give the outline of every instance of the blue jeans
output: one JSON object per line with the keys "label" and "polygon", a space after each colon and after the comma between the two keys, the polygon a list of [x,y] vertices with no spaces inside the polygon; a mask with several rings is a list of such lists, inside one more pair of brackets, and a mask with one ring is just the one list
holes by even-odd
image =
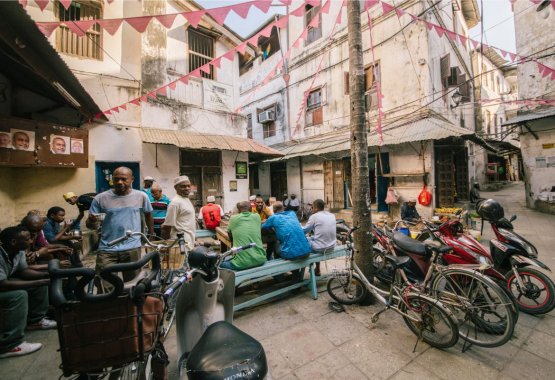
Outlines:
{"label": "blue jeans", "polygon": [[25,290],[17,290],[0,292],[0,353],[5,353],[16,347],[23,342],[25,328],[27,324],[33,324],[39,322],[46,314],[48,307],[48,286],[42,286]]}
{"label": "blue jeans", "polygon": [[219,267],[225,269],[234,270],[232,271],[236,271],[240,270],[236,268],[231,262],[231,260],[227,261],[225,261],[221,262]]}

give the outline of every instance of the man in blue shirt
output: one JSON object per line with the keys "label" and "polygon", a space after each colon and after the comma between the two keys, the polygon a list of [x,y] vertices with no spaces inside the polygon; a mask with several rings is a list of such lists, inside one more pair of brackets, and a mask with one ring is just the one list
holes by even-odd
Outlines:
{"label": "man in blue shirt", "polygon": [[79,221],[70,222],[65,220],[65,210],[57,205],[49,209],[47,213],[47,219],[43,229],[46,240],[51,244],[62,244],[72,249],[73,251],[70,256],[70,261],[73,267],[82,267],[83,265],[80,258],[81,250],[81,245],[80,243],[81,237],[75,237],[68,233],[71,229],[76,229],[76,226],[79,226]]}
{"label": "man in blue shirt", "polygon": [[[88,228],[97,228],[98,223],[102,222],[102,232],[97,255],[96,268],[97,274],[107,266],[117,263],[124,263],[136,261],[141,257],[141,240],[139,236],[134,236],[114,246],[110,247],[107,243],[124,235],[126,231],[141,232],[141,215],[144,214],[148,230],[151,235],[154,233],[153,228],[152,207],[146,193],[131,188],[134,178],[131,169],[124,167],[119,167],[113,171],[113,180],[114,188],[97,195],[92,202],[86,224]],[[138,271],[123,272],[123,281],[129,281],[138,275]],[[108,290],[112,287],[103,280],[104,289]]]}
{"label": "man in blue shirt", "polygon": [[301,225],[298,220],[294,211],[284,211],[284,207],[282,202],[276,202],[273,207],[275,212],[262,224],[262,229],[274,228],[279,243],[279,247],[276,251],[282,259],[293,260],[307,257],[311,250],[310,246],[305,236]]}
{"label": "man in blue shirt", "polygon": [[147,193],[153,209],[153,216],[154,234],[159,237],[161,237],[161,227],[164,222],[166,218],[168,206],[171,201],[166,195],[162,193],[162,187],[156,183],[151,186],[149,194]]}

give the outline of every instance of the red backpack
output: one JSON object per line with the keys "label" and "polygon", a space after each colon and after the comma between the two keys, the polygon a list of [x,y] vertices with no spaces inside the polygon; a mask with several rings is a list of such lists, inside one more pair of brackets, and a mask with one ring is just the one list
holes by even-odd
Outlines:
{"label": "red backpack", "polygon": [[215,204],[208,204],[202,207],[202,214],[205,226],[205,228],[209,230],[213,230],[220,225],[221,218],[221,214],[220,207]]}

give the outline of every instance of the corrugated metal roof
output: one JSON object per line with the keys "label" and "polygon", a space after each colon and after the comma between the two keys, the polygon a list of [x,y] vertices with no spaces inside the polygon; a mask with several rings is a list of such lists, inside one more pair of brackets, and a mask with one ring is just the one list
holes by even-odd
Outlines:
{"label": "corrugated metal roof", "polygon": [[282,156],[284,154],[269,147],[263,145],[251,139],[233,136],[202,134],[194,133],[177,130],[173,130],[146,128],[141,128],[140,133],[142,142],[149,143],[175,145],[176,147],[203,150],[224,150],[246,152],[251,152],[276,157]]}
{"label": "corrugated metal roof", "polygon": [[510,119],[500,125],[504,126],[511,125],[522,123],[527,121],[531,121],[555,116],[555,107],[550,109],[541,110],[533,112],[523,115],[516,116],[515,118]]}
{"label": "corrugated metal roof", "polygon": [[[410,121],[402,120],[390,124],[384,127],[382,132],[384,145],[394,145],[409,142],[441,139],[453,136],[460,136],[473,134],[473,132],[467,129],[459,127],[447,121],[434,117],[428,117]],[[335,132],[326,134],[304,140],[298,143],[292,142],[274,146],[274,147],[285,155],[280,159],[287,159],[299,156],[316,155],[348,150],[350,149],[350,130],[342,130]],[[374,129],[368,135],[368,146],[375,146],[380,145],[379,137]]]}

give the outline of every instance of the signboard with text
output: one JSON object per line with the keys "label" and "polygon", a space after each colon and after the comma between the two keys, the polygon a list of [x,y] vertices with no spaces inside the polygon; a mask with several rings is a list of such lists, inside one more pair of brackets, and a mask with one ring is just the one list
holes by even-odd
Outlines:
{"label": "signboard with text", "polygon": [[222,83],[206,79],[203,79],[204,107],[210,109],[215,109],[225,111],[233,111],[233,90],[231,86],[223,84]]}

